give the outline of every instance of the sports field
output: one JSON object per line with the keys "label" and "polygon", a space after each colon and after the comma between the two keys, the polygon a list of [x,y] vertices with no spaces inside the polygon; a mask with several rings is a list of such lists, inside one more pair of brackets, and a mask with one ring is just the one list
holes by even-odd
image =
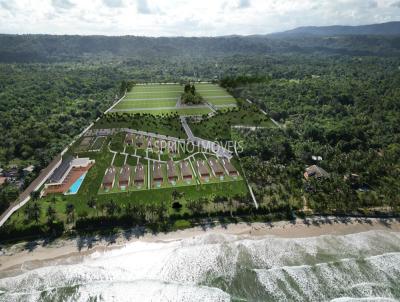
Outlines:
{"label": "sports field", "polygon": [[196,90],[206,101],[214,106],[219,109],[224,109],[234,107],[237,105],[236,101],[225,89],[215,84],[204,83],[199,83],[194,86],[196,86]]}
{"label": "sports field", "polygon": [[199,106],[188,108],[177,107],[178,100],[183,91],[183,86],[178,84],[150,84],[148,85],[137,85],[133,87],[132,91],[130,91],[122,101],[115,106],[111,112],[143,113],[157,115],[168,114],[172,114],[176,113],[180,115],[201,115],[210,113],[212,110],[206,106]]}

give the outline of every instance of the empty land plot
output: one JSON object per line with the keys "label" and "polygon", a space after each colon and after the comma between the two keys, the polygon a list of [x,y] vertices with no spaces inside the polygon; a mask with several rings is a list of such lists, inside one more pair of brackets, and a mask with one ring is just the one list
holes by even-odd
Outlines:
{"label": "empty land plot", "polygon": [[[117,112],[149,113],[157,115],[158,114],[168,113],[175,109],[177,101],[183,91],[182,85],[163,85],[155,84],[153,85],[141,85],[133,87],[131,92],[129,92],[126,96],[112,111]],[[162,109],[161,113],[157,112]]]}
{"label": "empty land plot", "polygon": [[153,91],[144,92],[140,92],[130,93],[124,98],[128,100],[142,99],[146,99],[165,98],[177,98],[183,92],[178,90],[174,91],[165,91],[159,90],[161,91],[157,91],[151,90]]}
{"label": "empty land plot", "polygon": [[107,137],[103,136],[98,136],[100,137],[97,137],[90,148],[90,150],[99,150],[101,149],[103,145],[106,140]]}
{"label": "empty land plot", "polygon": [[224,109],[228,104],[230,108],[236,106],[236,101],[226,90],[219,86],[212,84],[197,84],[196,87],[196,91],[208,102],[218,107],[218,105],[224,105]]}
{"label": "empty land plot", "polygon": [[115,112],[119,112],[118,111],[122,112],[135,114],[136,113],[146,113],[156,115],[178,114],[181,115],[200,115],[207,114],[211,112],[211,109],[207,107],[187,108],[165,107],[161,107],[159,108],[151,108],[143,109],[145,108],[119,109],[115,110]]}
{"label": "empty land plot", "polygon": [[119,110],[117,109],[126,109],[147,108],[151,108],[170,107],[175,107],[177,101],[175,100],[156,100],[136,101],[127,101],[129,100],[121,102],[113,109]]}
{"label": "empty land plot", "polygon": [[133,89],[127,94],[132,93],[139,92],[154,91],[158,90],[169,91],[173,91],[178,90],[183,91],[183,86],[179,84],[170,84],[166,85],[162,84],[150,84],[146,85],[137,85],[133,87]]}

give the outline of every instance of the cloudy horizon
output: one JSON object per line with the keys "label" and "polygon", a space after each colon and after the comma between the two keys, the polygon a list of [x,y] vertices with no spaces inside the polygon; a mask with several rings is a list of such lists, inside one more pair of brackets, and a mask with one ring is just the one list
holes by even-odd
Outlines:
{"label": "cloudy horizon", "polygon": [[0,33],[9,34],[60,34],[105,35],[172,36],[211,36],[265,34],[283,31],[302,26],[357,25],[380,23],[400,20],[400,0],[301,0],[297,1],[283,0],[214,0],[192,1],[176,0],[172,1],[154,0],[95,0],[91,1],[67,0],[49,0],[41,1],[19,0],[0,0]]}

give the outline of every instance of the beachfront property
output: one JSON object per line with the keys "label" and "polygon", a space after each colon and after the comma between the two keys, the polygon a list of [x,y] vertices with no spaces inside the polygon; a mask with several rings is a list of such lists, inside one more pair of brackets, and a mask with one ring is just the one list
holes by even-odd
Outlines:
{"label": "beachfront property", "polygon": [[95,161],[88,158],[74,158],[70,156],[62,160],[61,164],[54,171],[45,185],[42,192],[43,196],[50,194],[60,193],[65,194],[74,194],[78,191],[80,186],[83,181],[84,177],[91,167],[94,165]]}
{"label": "beachfront property", "polygon": [[144,180],[145,172],[143,164],[142,164],[139,162],[135,168],[135,170],[134,185],[140,187],[144,184]]}
{"label": "beachfront property", "polygon": [[150,137],[146,137],[146,148],[151,149],[152,149],[153,145],[152,138]]}
{"label": "beachfront property", "polygon": [[153,167],[153,181],[158,185],[160,185],[163,181],[163,179],[162,166],[160,162],[154,162]]}
{"label": "beachfront property", "polygon": [[189,161],[185,160],[180,162],[180,166],[182,178],[184,180],[189,181],[193,179],[193,176],[192,169],[191,169]]}
{"label": "beachfront property", "polygon": [[226,159],[222,159],[222,161],[224,168],[228,175],[232,177],[236,177],[239,176],[239,172],[237,170],[230,161]]}
{"label": "beachfront property", "polygon": [[129,165],[125,164],[121,169],[118,182],[119,182],[119,187],[124,190],[126,188],[129,186],[131,173],[131,169]]}
{"label": "beachfront property", "polygon": [[110,166],[105,172],[105,173],[102,184],[103,189],[107,191],[113,188],[115,180],[116,170],[117,169],[113,166]]}
{"label": "beachfront property", "polygon": [[210,176],[209,169],[208,169],[206,164],[204,160],[197,160],[196,165],[197,165],[198,173],[203,179],[208,179]]}
{"label": "beachfront property", "polygon": [[137,148],[141,148],[142,147],[144,143],[144,139],[142,135],[138,135],[140,136],[137,136],[135,142],[136,140],[136,146]]}
{"label": "beachfront property", "polygon": [[173,160],[169,160],[167,163],[167,171],[168,179],[170,182],[174,182],[177,181],[178,177],[175,164]]}
{"label": "beachfront property", "polygon": [[216,178],[217,177],[222,178],[224,175],[224,171],[220,164],[219,163],[215,158],[208,158],[208,163],[211,168],[212,172]]}

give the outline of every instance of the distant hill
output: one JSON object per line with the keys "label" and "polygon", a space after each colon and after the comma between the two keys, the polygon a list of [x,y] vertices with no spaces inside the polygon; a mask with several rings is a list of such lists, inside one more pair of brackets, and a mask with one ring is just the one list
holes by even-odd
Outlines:
{"label": "distant hill", "polygon": [[374,24],[357,26],[343,26],[339,25],[333,26],[324,26],[318,27],[314,26],[300,27],[290,30],[283,32],[275,33],[268,36],[281,36],[299,36],[303,35],[308,36],[326,36],[349,35],[400,35],[400,22],[398,21],[396,22],[390,22],[378,24]]}
{"label": "distant hill", "polygon": [[391,23],[360,26],[301,27],[287,32],[267,35],[206,37],[163,37],[157,38],[133,36],[95,36],[59,35],[16,35],[0,34],[0,62],[49,62],[126,59],[132,59],[144,61],[158,59],[170,60],[174,58],[210,58],[240,55],[245,56],[254,55],[291,54],[295,53],[302,54],[346,55],[368,56],[372,55],[385,56],[400,56],[400,22],[389,22]]}

